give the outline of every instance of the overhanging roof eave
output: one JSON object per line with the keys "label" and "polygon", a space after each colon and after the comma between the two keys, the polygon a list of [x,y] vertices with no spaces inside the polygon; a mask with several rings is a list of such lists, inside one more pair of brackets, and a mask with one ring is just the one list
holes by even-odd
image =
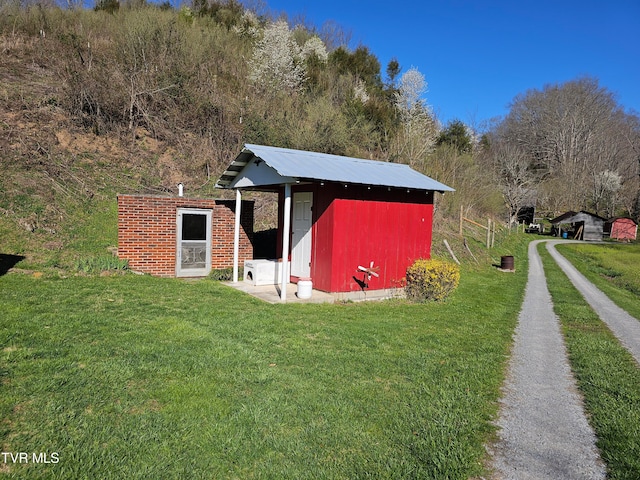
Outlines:
{"label": "overhanging roof eave", "polygon": [[247,144],[242,151],[225,171],[216,184],[217,188],[265,189],[275,189],[283,185],[307,182],[318,183],[324,182],[414,190],[419,191],[454,192],[454,189],[443,184],[412,169],[406,165],[325,154],[257,145]]}

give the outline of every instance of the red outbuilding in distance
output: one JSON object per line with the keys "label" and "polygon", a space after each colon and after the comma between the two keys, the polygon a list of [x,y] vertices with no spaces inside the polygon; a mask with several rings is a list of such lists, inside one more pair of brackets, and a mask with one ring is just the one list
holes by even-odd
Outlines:
{"label": "red outbuilding in distance", "polygon": [[632,218],[616,217],[608,220],[605,224],[605,233],[608,233],[610,238],[622,241],[632,241],[636,239],[637,233],[637,224]]}

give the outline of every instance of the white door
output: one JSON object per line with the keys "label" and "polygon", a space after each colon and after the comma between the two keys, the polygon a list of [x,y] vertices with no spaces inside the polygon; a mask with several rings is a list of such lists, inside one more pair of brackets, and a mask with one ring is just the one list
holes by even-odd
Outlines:
{"label": "white door", "polygon": [[291,266],[291,275],[299,277],[310,277],[310,270],[312,239],[311,226],[312,228],[312,204],[313,196],[311,192],[298,192],[293,194],[293,212]]}
{"label": "white door", "polygon": [[211,247],[212,213],[210,210],[193,209],[178,209],[177,218],[177,241],[176,264],[176,277],[196,277],[208,275],[211,269]]}

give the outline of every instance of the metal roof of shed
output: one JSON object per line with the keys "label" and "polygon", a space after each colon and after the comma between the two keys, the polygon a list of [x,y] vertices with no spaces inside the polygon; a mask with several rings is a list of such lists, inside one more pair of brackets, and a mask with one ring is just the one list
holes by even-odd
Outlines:
{"label": "metal roof of shed", "polygon": [[[229,166],[217,182],[216,188],[244,188],[273,186],[302,181],[322,181],[434,191],[445,192],[453,189],[435,180],[412,169],[407,165],[284,148],[249,144],[245,144],[244,149]],[[262,161],[268,167],[260,169]]]}
{"label": "metal roof of shed", "polygon": [[601,221],[603,222],[607,220],[595,214],[589,212],[583,211],[577,212],[569,211],[549,221],[552,224],[570,224],[579,222],[583,221],[587,218],[591,218],[594,221]]}

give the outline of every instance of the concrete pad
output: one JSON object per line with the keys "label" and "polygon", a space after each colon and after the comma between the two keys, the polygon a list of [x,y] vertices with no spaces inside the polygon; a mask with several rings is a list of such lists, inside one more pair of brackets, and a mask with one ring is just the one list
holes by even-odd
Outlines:
{"label": "concrete pad", "polygon": [[[282,303],[280,297],[280,285],[252,285],[250,282],[240,281],[236,283],[230,282],[223,282],[224,285],[246,293],[254,297],[273,304]],[[335,299],[334,296],[328,293],[316,290],[312,290],[311,298],[307,299],[298,298],[296,294],[297,290],[297,284],[289,283],[287,287],[286,303],[334,303]]]}
{"label": "concrete pad", "polygon": [[[393,298],[405,298],[404,289],[398,288],[349,292],[341,292],[329,293],[313,289],[311,298],[307,299],[298,298],[296,294],[297,290],[297,285],[290,282],[287,286],[287,294],[286,303],[323,303],[346,302],[377,301],[385,300]],[[223,284],[272,304],[281,303],[280,296],[280,285],[254,285],[250,282],[246,281],[239,281],[238,283],[228,282],[223,282]]]}

